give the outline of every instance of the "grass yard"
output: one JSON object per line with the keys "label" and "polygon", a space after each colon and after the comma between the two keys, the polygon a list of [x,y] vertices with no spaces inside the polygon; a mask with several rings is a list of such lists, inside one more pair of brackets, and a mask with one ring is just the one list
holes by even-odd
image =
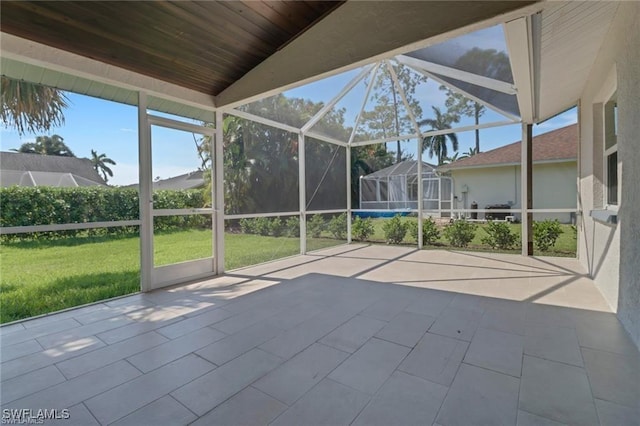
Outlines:
{"label": "grass yard", "polygon": [[[8,322],[139,291],[139,238],[135,236],[102,236],[5,243],[0,247],[0,323]],[[274,237],[234,233],[227,233],[225,239],[225,269],[230,270],[293,255],[299,253],[299,238]],[[158,266],[212,256],[212,234],[210,230],[189,230],[160,233],[154,237],[154,264]],[[553,250],[536,255],[565,256],[575,256],[577,243],[570,225],[562,225],[563,232]],[[309,251],[337,245],[346,242],[329,238],[329,233],[324,231],[321,238],[309,238],[306,245]],[[480,241],[485,234],[481,224],[473,241],[465,250],[494,251]],[[375,233],[369,238],[370,242],[385,243],[383,228],[385,219],[375,219],[374,224]],[[442,236],[436,245],[425,247],[429,249],[449,248],[447,241]],[[520,224],[509,224],[513,232],[520,236]],[[402,244],[415,245],[411,237],[407,235]],[[416,218],[402,218],[407,222]],[[517,253],[519,248],[508,252]]]}
{"label": "grass yard", "polygon": [[[542,252],[534,247],[534,255],[566,257],[576,257],[577,241],[573,230],[570,225],[560,224],[563,233],[559,237],[554,247],[550,250],[546,252]],[[482,243],[482,238],[488,235],[484,230],[485,224],[480,224],[474,238],[467,248],[462,249],[464,250],[501,252],[508,253],[520,253],[520,242],[515,250],[495,250]],[[378,243],[386,243],[383,227],[386,219],[373,219],[374,233],[367,241]],[[451,248],[441,232],[441,236],[435,245],[425,246],[426,249]],[[521,232],[521,224],[517,224],[509,223],[510,230],[520,238]],[[407,233],[402,244],[412,245],[416,244],[415,240]],[[416,221],[416,218],[406,217],[402,221]]]}
{"label": "grass yard", "polygon": [[[139,291],[139,238],[135,236],[105,236],[61,239],[49,241],[27,241],[2,244],[0,248],[0,323],[8,322]],[[228,233],[225,240],[226,252],[225,268],[229,270],[292,255],[299,253],[299,238],[280,238]],[[158,234],[154,239],[154,262],[156,266],[211,256],[211,232],[203,229]],[[309,240],[309,251],[342,243],[334,240],[321,238]]]}

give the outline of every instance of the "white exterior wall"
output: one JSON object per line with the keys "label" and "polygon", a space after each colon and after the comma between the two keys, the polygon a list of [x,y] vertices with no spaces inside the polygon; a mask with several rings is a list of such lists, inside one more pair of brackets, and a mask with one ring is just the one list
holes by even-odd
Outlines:
{"label": "white exterior wall", "polygon": [[[506,204],[513,202],[512,208],[520,208],[521,180],[520,166],[501,166],[452,170],[451,174],[454,180],[455,191],[454,195],[458,196],[457,208],[469,208],[473,201],[478,202],[478,208],[483,209],[488,204]],[[537,209],[549,208],[576,208],[577,192],[576,186],[577,172],[576,161],[571,162],[534,164],[533,169],[533,207]],[[534,214],[534,220],[557,219],[564,223],[570,223],[571,219],[570,213]],[[468,189],[466,205],[463,205],[463,195],[462,191],[465,184]],[[484,216],[479,213],[479,219]]]}
{"label": "white exterior wall", "polygon": [[[578,247],[580,260],[588,270],[594,281],[637,345],[640,346],[640,214],[640,138],[640,48],[640,2],[621,2],[614,20],[591,70],[589,79],[580,99],[580,185],[583,219]],[[598,103],[605,102],[615,86],[617,80],[618,121],[619,205],[617,225],[607,225],[593,220],[589,215],[591,210],[603,208],[602,167],[602,153],[594,143],[594,132],[599,131],[598,124],[594,118],[594,108]]]}

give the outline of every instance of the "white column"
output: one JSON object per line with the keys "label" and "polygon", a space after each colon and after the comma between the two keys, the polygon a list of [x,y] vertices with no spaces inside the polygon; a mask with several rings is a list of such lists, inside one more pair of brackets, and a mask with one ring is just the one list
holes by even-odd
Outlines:
{"label": "white column", "polygon": [[138,142],[139,154],[139,212],[141,224],[139,229],[140,239],[140,269],[141,291],[145,292],[152,290],[153,254],[153,219],[152,212],[153,208],[152,189],[152,154],[150,128],[147,116],[147,96],[145,92],[139,92],[138,109],[138,128],[139,138]]}
{"label": "white column", "polygon": [[532,214],[528,211],[533,208],[532,201],[532,124],[522,123],[521,154],[521,226],[522,256],[533,256]]}
{"label": "white column", "polygon": [[417,141],[417,157],[418,163],[417,163],[418,193],[418,249],[422,249],[423,247],[423,188],[422,171],[423,167],[422,162],[422,139],[420,136]]}
{"label": "white column", "polygon": [[212,196],[214,212],[213,234],[214,242],[214,272],[219,275],[224,273],[225,254],[224,201],[224,170],[223,166],[224,162],[223,155],[223,113],[220,111],[216,111],[215,120],[216,128],[215,137],[212,143],[212,156],[214,160],[212,167],[212,173],[211,178],[213,179],[212,190]]}
{"label": "white column", "polygon": [[299,198],[300,220],[300,254],[303,255],[307,253],[306,236],[306,186],[305,141],[305,137],[303,132],[298,133],[298,151],[299,173]]}
{"label": "white column", "polygon": [[345,149],[346,149],[346,186],[347,194],[346,192],[347,212],[347,242],[349,245],[352,241],[352,219],[351,206],[352,202],[351,185],[352,184],[351,177],[351,146],[348,145]]}

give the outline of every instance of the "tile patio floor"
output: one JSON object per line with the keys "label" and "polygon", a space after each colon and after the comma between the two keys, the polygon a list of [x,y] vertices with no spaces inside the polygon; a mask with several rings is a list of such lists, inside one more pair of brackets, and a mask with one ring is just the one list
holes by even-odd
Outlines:
{"label": "tile patio floor", "polygon": [[414,250],[395,247],[351,245],[240,270],[218,278],[146,294],[138,294],[1,328],[1,408],[70,409],[70,419],[58,422],[65,425],[179,425],[183,424],[278,425],[350,424],[361,425],[541,425],[574,424],[632,425],[640,422],[640,354],[575,259],[525,258],[521,256]]}

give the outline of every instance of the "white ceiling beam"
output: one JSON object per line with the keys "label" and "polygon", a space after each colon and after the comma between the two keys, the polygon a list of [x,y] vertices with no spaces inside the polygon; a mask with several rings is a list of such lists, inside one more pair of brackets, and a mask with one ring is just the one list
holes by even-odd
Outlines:
{"label": "white ceiling beam", "polygon": [[422,69],[428,72],[437,74],[452,78],[482,87],[507,94],[512,95],[516,94],[517,90],[512,84],[461,70],[437,64],[405,55],[399,55],[396,59],[401,63],[412,66],[416,68]]}
{"label": "white ceiling beam", "polygon": [[533,43],[531,28],[531,21],[530,17],[522,17],[504,24],[504,30],[514,82],[518,89],[517,98],[520,114],[523,122],[528,123],[534,123],[536,119],[536,112],[534,90]]}

